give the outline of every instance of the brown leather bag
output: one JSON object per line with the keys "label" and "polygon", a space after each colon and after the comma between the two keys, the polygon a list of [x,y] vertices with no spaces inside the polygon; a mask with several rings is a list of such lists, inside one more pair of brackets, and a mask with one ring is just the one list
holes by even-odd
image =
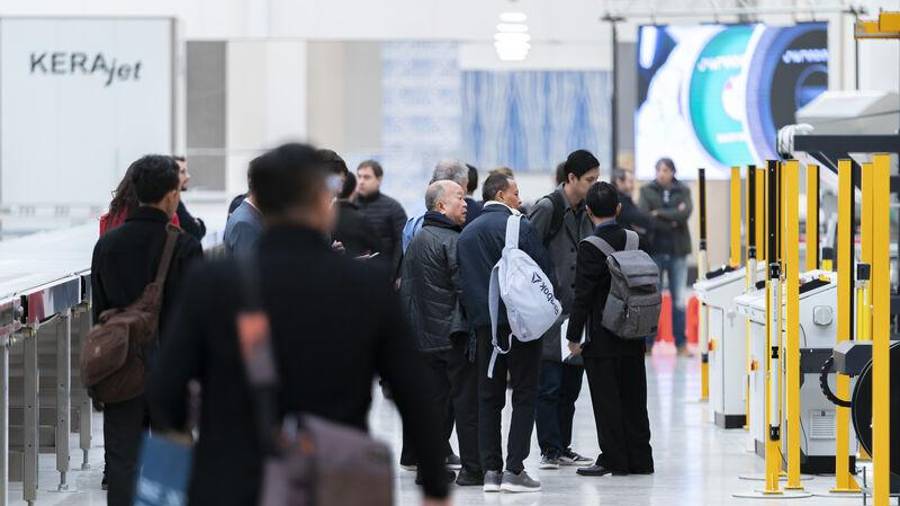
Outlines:
{"label": "brown leather bag", "polygon": [[88,334],[81,351],[80,362],[82,380],[94,400],[105,403],[121,402],[135,398],[144,392],[145,371],[143,348],[158,339],[159,316],[165,283],[180,231],[170,223],[167,227],[167,237],[154,281],[148,284],[138,299],[125,308],[115,308],[104,311],[100,316],[98,323]]}

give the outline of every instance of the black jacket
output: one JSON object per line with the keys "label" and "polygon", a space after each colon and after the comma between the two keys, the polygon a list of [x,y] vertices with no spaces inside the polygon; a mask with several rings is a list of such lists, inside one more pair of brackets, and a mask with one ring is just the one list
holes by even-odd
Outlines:
{"label": "black jacket", "polygon": [[359,209],[377,235],[382,244],[380,250],[385,259],[390,261],[391,272],[395,273],[399,265],[402,252],[402,231],[407,220],[407,216],[402,206],[394,199],[377,191],[376,193],[367,197],[360,195],[357,199],[356,203]]}
{"label": "black jacket", "polygon": [[337,204],[337,222],[332,238],[342,243],[348,256],[356,257],[381,251],[382,245],[379,237],[355,204],[346,200],[340,200]]}
{"label": "black jacket", "polygon": [[476,219],[481,214],[483,207],[483,202],[474,200],[474,198],[470,197],[464,197],[467,205],[467,212],[465,225],[467,225]]}
{"label": "black jacket", "polygon": [[[416,447],[426,490],[431,496],[442,497],[448,493],[443,462],[445,457],[438,415],[430,403],[428,375],[405,322],[396,294],[370,266],[331,251],[327,240],[310,229],[281,226],[265,231],[259,244],[261,298],[269,316],[279,378],[282,412],[309,412],[366,431],[374,377],[380,376],[390,383],[404,423]],[[243,291],[232,260],[204,265],[191,274],[183,299],[193,303],[180,306],[168,333],[156,373],[152,376],[147,395],[153,419],[161,428],[184,427],[186,419],[185,390],[190,379],[200,379],[203,395],[199,427],[201,436],[195,448],[189,497],[191,505],[257,505],[261,474],[261,454],[254,424],[251,398],[239,352],[235,323]]]}
{"label": "black jacket", "polygon": [[402,261],[401,274],[401,296],[402,306],[410,319],[421,352],[441,351],[452,349],[451,336],[458,334],[467,334],[469,329],[461,305],[461,289],[457,257],[457,243],[461,228],[439,213],[430,212],[425,215],[423,227],[411,242]]}
{"label": "black jacket", "polygon": [[[125,307],[132,303],[143,293],[144,289],[155,277],[166,238],[166,229],[170,220],[163,211],[154,208],[141,206],[134,210],[124,224],[104,234],[95,245],[92,260],[92,309],[94,321],[99,321],[99,315],[108,309]],[[165,330],[166,323],[177,302],[176,298],[183,286],[187,268],[191,262],[202,257],[202,250],[198,241],[183,232],[179,237],[164,289],[160,318],[161,332]]]}
{"label": "black jacket", "polygon": [[[481,216],[464,228],[458,240],[458,257],[463,293],[463,300],[465,311],[471,325],[475,328],[491,325],[488,307],[488,290],[491,271],[496,263],[500,260],[505,243],[506,223],[512,211],[504,205],[492,204],[484,206]],[[551,260],[537,232],[528,219],[523,217],[520,228],[519,248],[531,257],[555,285],[556,281]],[[508,324],[506,313],[501,301],[498,322],[499,326]]]}
{"label": "black jacket", "polygon": [[663,188],[660,184],[654,181],[641,188],[639,204],[641,209],[647,212],[657,211],[657,216],[663,223],[654,234],[651,250],[652,254],[669,254],[677,256],[687,256],[692,252],[688,220],[692,214],[693,206],[689,188],[676,179],[668,190]]}
{"label": "black jacket", "polygon": [[206,234],[206,227],[204,223],[201,219],[193,217],[188,211],[183,201],[180,201],[177,209],[177,213],[181,228],[190,235],[199,241],[203,239]]}
{"label": "black jacket", "polygon": [[[589,357],[612,357],[644,354],[644,340],[623,340],[602,326],[602,314],[610,289],[611,280],[606,261],[607,256],[594,246],[586,242],[581,242],[578,248],[575,295],[567,333],[567,340],[576,342],[580,341],[585,325],[589,325],[588,330],[589,343],[584,346],[583,354]],[[626,237],[625,229],[617,223],[596,228],[594,235],[606,240],[616,251],[625,248]],[[640,248],[645,250],[645,245],[641,243]]]}

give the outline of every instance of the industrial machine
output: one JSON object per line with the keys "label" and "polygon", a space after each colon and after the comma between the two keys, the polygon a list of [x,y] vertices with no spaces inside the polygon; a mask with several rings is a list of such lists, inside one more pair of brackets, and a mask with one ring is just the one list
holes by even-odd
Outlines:
{"label": "industrial machine", "polygon": [[[836,326],[837,278],[836,273],[818,270],[802,273],[800,283],[800,325],[801,379],[800,396],[801,472],[813,474],[835,472],[835,406],[821,391],[818,377],[823,363],[830,357],[835,342]],[[766,355],[765,327],[766,315],[766,290],[758,290],[735,298],[736,313],[748,317],[751,323],[751,398],[750,430],[756,453],[764,458],[767,427],[765,413],[765,375],[761,365]],[[786,446],[787,439],[782,437],[782,447]],[[850,443],[855,448],[855,440]]]}

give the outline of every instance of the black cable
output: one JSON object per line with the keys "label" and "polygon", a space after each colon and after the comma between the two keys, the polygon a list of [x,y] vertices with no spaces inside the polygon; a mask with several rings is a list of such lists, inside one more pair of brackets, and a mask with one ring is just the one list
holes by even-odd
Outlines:
{"label": "black cable", "polygon": [[853,407],[852,401],[849,401],[838,398],[832,391],[828,382],[828,375],[830,374],[834,361],[834,356],[832,355],[823,363],[820,375],[820,385],[822,392],[828,400],[837,406],[842,407],[849,408]]}

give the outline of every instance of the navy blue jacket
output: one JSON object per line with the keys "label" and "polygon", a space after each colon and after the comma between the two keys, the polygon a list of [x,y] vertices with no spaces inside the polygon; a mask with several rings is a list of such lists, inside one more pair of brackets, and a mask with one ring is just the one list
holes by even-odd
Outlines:
{"label": "navy blue jacket", "polygon": [[[471,325],[476,328],[490,326],[490,316],[488,306],[488,290],[491,271],[501,257],[505,242],[506,223],[512,212],[504,205],[490,205],[484,207],[479,217],[463,229],[458,241],[458,255],[464,308]],[[523,217],[520,228],[519,248],[529,255],[550,278],[552,282],[556,283],[552,262],[538,234],[528,219]],[[500,325],[508,324],[505,309],[502,304],[498,321]]]}

